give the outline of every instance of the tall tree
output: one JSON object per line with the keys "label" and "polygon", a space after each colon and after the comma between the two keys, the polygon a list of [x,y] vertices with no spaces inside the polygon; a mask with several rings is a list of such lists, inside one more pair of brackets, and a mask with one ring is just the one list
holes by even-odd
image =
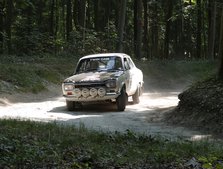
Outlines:
{"label": "tall tree", "polygon": [[215,42],[216,26],[216,12],[217,8],[216,5],[216,1],[214,0],[209,0],[208,3],[208,57],[212,59],[214,58],[214,50]]}
{"label": "tall tree", "polygon": [[221,27],[220,32],[220,37],[219,50],[219,54],[221,61],[221,63],[218,74],[219,79],[222,79],[223,81],[223,9],[222,7],[221,18],[221,24],[220,29]]}
{"label": "tall tree", "polygon": [[175,21],[175,26],[176,24],[174,32],[175,36],[175,45],[174,43],[175,49],[175,55],[180,58],[183,58],[184,52],[184,23],[183,8],[184,8],[182,0],[177,0],[178,4],[176,9],[178,14],[178,15]]}
{"label": "tall tree", "polygon": [[37,15],[37,22],[39,31],[43,31],[43,24],[42,26],[43,20],[43,11],[44,5],[43,0],[39,0],[37,3],[37,12],[38,10]]}
{"label": "tall tree", "polygon": [[54,20],[55,14],[54,15],[55,11],[55,8],[54,10],[55,6],[55,0],[51,0],[50,3],[50,11],[49,26],[49,32],[52,37],[54,34],[54,26],[55,18]]}
{"label": "tall tree", "polygon": [[56,15],[55,20],[55,36],[54,34],[55,39],[57,39],[57,35],[59,30],[59,0],[55,0],[56,5],[56,9],[54,10],[56,10],[55,15]]}
{"label": "tall tree", "polygon": [[9,54],[11,54],[12,50],[11,38],[12,34],[12,27],[11,29],[12,24],[13,10],[13,0],[7,0],[6,3],[6,26],[7,42],[7,49]]}
{"label": "tall tree", "polygon": [[65,3],[66,5],[65,1],[61,1],[61,17],[60,15],[61,19],[60,28],[60,32],[62,35],[63,39],[66,39],[66,24],[65,20],[66,22],[65,11]]}
{"label": "tall tree", "polygon": [[147,0],[143,0],[144,13],[144,17],[142,18],[144,18],[144,22],[143,26],[144,30],[143,33],[144,31],[143,42],[143,50],[145,54],[145,57],[148,58],[149,56],[149,49],[148,42],[149,44],[148,35],[148,18],[149,20],[148,11],[148,2]]}
{"label": "tall tree", "polygon": [[80,0],[79,3],[78,15],[79,25],[80,27],[85,29],[86,19],[86,0]]}
{"label": "tall tree", "polygon": [[143,9],[142,0],[135,0],[135,4],[134,2],[135,8],[133,8],[137,11],[134,12],[136,16],[133,17],[135,17],[135,21],[134,25],[135,29],[135,55],[137,59],[141,59],[142,57],[142,34],[143,22],[142,13]]}
{"label": "tall tree", "polygon": [[66,5],[67,9],[66,18],[66,36],[68,40],[70,36],[70,32],[72,31],[72,5],[71,0],[67,0],[66,3],[67,1]]}
{"label": "tall tree", "polygon": [[34,5],[30,2],[31,3],[27,3],[25,10],[26,21],[27,29],[27,35],[30,36],[32,29],[33,15],[33,7]]}
{"label": "tall tree", "polygon": [[171,20],[173,9],[173,5],[172,0],[168,1],[166,1],[166,5],[167,9],[165,17],[165,32],[164,47],[164,56],[167,60],[169,58],[170,42],[170,32],[171,24]]}
{"label": "tall tree", "polygon": [[0,54],[3,53],[3,33],[4,27],[3,23],[4,13],[3,14],[4,8],[4,1],[0,1]]}
{"label": "tall tree", "polygon": [[196,37],[196,50],[197,56],[195,57],[200,58],[201,58],[201,45],[202,41],[201,37],[202,27],[202,21],[201,6],[201,0],[196,0],[197,6],[197,26],[196,30],[197,28]]}
{"label": "tall tree", "polygon": [[99,31],[100,28],[99,23],[99,17],[98,19],[99,15],[99,1],[101,0],[95,0],[94,3],[94,27],[96,31]]}
{"label": "tall tree", "polygon": [[117,48],[117,52],[123,52],[123,44],[124,30],[125,22],[126,10],[127,0],[121,0],[121,7],[119,15],[119,19],[118,30],[118,39]]}
{"label": "tall tree", "polygon": [[150,47],[151,51],[151,58],[158,58],[159,54],[159,32],[158,19],[159,21],[158,14],[158,6],[157,2],[154,2],[151,7],[151,9],[152,13],[151,18],[153,18],[151,22],[151,43]]}

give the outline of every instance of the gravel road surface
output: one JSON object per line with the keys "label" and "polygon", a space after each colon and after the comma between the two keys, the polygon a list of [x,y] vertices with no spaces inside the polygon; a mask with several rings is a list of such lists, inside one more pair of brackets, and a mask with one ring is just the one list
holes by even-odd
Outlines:
{"label": "gravel road surface", "polygon": [[208,135],[202,135],[199,131],[194,131],[181,127],[167,125],[166,123],[161,120],[164,114],[169,110],[178,104],[178,97],[177,99],[178,92],[154,92],[150,93],[144,93],[140,100],[140,104],[133,105],[130,99],[129,104],[124,112],[118,112],[116,109],[116,105],[108,104],[98,104],[84,105],[83,109],[76,111],[70,112],[66,110],[65,101],[63,97],[50,97],[45,100],[36,100],[31,97],[29,101],[23,102],[12,103],[5,97],[1,98],[0,103],[0,119],[14,119],[29,120],[45,122],[55,122],[69,125],[84,126],[90,129],[106,132],[112,132],[116,131],[121,132],[125,132],[129,130],[133,132],[148,135],[163,137],[170,139],[177,139],[179,138],[196,140],[201,138],[208,137]]}

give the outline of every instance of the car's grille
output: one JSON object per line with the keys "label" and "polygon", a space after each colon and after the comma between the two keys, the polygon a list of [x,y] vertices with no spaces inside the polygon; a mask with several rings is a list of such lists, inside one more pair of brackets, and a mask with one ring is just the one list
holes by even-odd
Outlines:
{"label": "car's grille", "polygon": [[92,83],[88,83],[84,82],[86,83],[77,83],[73,84],[75,85],[75,88],[92,88],[92,87],[96,88],[101,87],[105,87],[105,84],[103,83],[94,83],[90,82]]}

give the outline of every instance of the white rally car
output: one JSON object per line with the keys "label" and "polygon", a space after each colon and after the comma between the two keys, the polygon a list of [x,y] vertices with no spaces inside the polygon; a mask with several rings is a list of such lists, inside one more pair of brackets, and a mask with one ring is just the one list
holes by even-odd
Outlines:
{"label": "white rally car", "polygon": [[117,106],[118,111],[124,111],[128,100],[128,97],[132,96],[133,102],[135,104],[139,103],[139,97],[142,93],[143,85],[143,75],[141,70],[136,67],[131,58],[127,54],[119,53],[107,53],[103,54],[97,54],[85,56],[80,58],[77,64],[75,72],[72,76],[64,80],[62,87],[63,95],[66,99],[66,102],[68,110],[71,111],[75,109],[77,105],[87,102],[115,101]]}

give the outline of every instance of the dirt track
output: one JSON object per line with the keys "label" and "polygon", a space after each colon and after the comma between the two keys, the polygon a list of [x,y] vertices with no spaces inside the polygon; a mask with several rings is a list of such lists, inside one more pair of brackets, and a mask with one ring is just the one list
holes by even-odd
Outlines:
{"label": "dirt track", "polygon": [[[170,126],[163,122],[162,123],[162,118],[165,112],[177,105],[178,101],[177,96],[178,92],[171,91],[166,92],[150,92],[144,93],[140,100],[141,100],[140,104],[133,106],[130,99],[129,104],[124,112],[118,112],[115,105],[108,104],[96,105],[85,105],[82,110],[78,111],[70,112],[66,110],[64,98],[60,97],[56,94],[50,96],[49,94],[31,95],[17,95],[11,98],[18,103],[11,103],[7,98],[11,96],[6,96],[0,100],[0,118],[6,118],[30,120],[48,122],[56,121],[56,122],[68,125],[84,126],[91,129],[108,132],[112,132],[116,131],[121,132],[125,132],[129,130],[134,132],[148,135],[166,137],[172,139],[184,138],[185,139],[199,139],[207,136],[208,135],[203,135],[197,131],[192,131],[182,127]],[[47,96],[47,100],[37,99],[43,96]],[[20,99],[23,102],[19,102]]]}

